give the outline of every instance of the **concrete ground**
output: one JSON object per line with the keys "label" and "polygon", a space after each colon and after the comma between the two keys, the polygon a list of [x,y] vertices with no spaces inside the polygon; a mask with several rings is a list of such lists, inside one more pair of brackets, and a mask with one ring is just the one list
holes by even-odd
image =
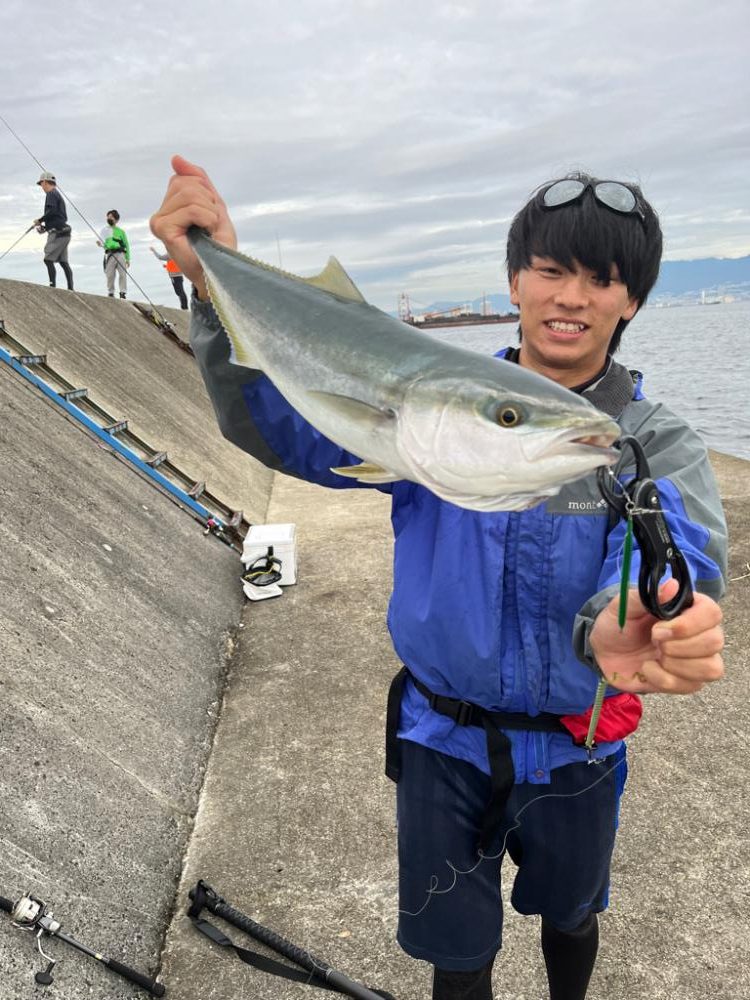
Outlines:
{"label": "concrete ground", "polygon": [[[300,539],[300,581],[279,599],[245,607],[241,641],[232,664],[223,709],[181,882],[180,901],[199,877],[209,882],[235,906],[355,979],[390,991],[400,1000],[426,1000],[430,994],[428,968],[402,954],[394,939],[397,911],[393,788],[382,774],[384,705],[388,683],[397,666],[383,623],[391,574],[387,499],[359,492],[336,494],[281,478],[274,486],[267,519],[297,522]],[[731,1000],[750,995],[750,957],[748,752],[750,541],[750,464],[716,453],[713,458],[725,498],[732,536],[729,592],[725,602],[728,674],[726,680],[691,698],[647,698],[645,723],[631,742],[630,771],[613,874],[611,910],[601,919],[602,950],[589,995],[603,999]],[[197,935],[179,908],[167,936],[163,970],[173,1000],[224,1000],[242,995],[274,1000],[301,1000],[310,990],[255,971]],[[508,910],[505,946],[495,973],[496,996],[505,1000],[541,1000],[547,995],[536,921]],[[225,926],[239,944],[254,947],[251,939]]]}

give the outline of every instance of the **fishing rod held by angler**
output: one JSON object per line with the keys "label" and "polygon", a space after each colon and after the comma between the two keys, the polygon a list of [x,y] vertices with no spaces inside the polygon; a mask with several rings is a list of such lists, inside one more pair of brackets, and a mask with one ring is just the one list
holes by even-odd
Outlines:
{"label": "fishing rod held by angler", "polygon": [[0,261],[9,254],[12,249],[14,249],[17,244],[20,243],[23,238],[34,229],[37,227],[33,222],[32,225],[23,232],[10,247],[0,255]]}
{"label": "fishing rod held by angler", "polygon": [[57,938],[99,961],[112,971],[157,997],[162,997],[165,993],[164,985],[116,960],[108,957],[84,945],[62,931],[60,922],[56,920],[48,906],[41,900],[29,894],[14,902],[0,895],[0,910],[10,914],[14,926],[22,930],[35,932],[38,951],[47,964],[46,970],[35,973],[35,982],[40,985],[51,985],[53,981],[52,971],[57,961],[43,951],[41,941],[44,936]]}
{"label": "fishing rod held by angler", "polygon": [[[197,930],[222,947],[232,947],[242,961],[263,971],[295,981],[323,988],[359,1000],[396,1000],[391,994],[381,990],[373,990],[355,982],[345,975],[270,929],[263,926],[234,908],[202,879],[188,892],[192,903],[187,912]],[[306,972],[291,968],[272,959],[236,945],[216,927],[199,917],[204,908],[208,910],[293,962]]]}

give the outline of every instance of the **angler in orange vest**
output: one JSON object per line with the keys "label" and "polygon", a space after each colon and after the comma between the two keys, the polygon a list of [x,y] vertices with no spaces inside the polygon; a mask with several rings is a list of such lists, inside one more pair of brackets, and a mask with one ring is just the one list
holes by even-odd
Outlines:
{"label": "angler in orange vest", "polygon": [[184,279],[179,267],[176,263],[167,253],[161,254],[153,247],[150,247],[151,251],[158,259],[166,262],[164,266],[167,271],[173,286],[174,290],[180,301],[181,309],[188,310],[188,302],[184,287]]}

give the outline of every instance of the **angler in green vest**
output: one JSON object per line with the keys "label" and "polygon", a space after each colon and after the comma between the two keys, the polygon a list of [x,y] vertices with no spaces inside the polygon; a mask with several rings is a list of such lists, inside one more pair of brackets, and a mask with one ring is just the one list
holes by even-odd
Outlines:
{"label": "angler in green vest", "polygon": [[125,300],[127,287],[127,268],[129,267],[131,255],[129,242],[125,231],[118,225],[120,217],[118,210],[109,210],[106,217],[107,225],[101,230],[98,245],[103,247],[105,253],[103,266],[107,281],[107,291],[109,297],[114,297],[115,275],[119,273],[119,297]]}

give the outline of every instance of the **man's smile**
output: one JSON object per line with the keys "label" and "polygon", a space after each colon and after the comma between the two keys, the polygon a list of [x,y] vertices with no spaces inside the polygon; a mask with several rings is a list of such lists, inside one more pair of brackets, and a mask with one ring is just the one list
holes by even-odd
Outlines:
{"label": "man's smile", "polygon": [[544,326],[552,332],[556,339],[574,339],[581,335],[588,327],[586,323],[553,319],[545,321]]}

